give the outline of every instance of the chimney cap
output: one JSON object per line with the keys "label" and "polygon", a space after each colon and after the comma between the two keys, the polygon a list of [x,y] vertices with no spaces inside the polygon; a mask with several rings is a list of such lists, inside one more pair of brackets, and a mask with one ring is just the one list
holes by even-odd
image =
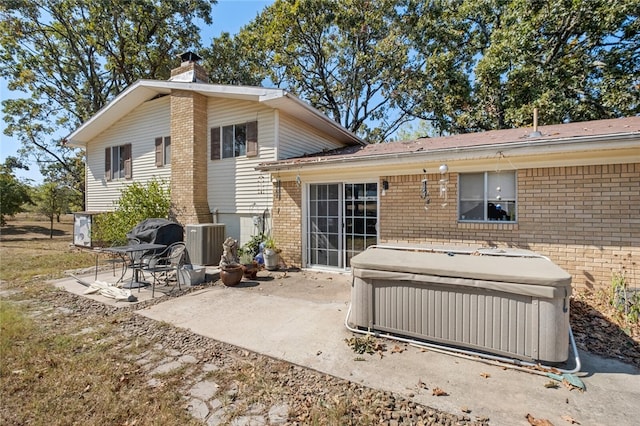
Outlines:
{"label": "chimney cap", "polygon": [[196,62],[202,59],[202,58],[197,55],[196,53],[192,52],[188,52],[182,53],[180,56],[182,62]]}

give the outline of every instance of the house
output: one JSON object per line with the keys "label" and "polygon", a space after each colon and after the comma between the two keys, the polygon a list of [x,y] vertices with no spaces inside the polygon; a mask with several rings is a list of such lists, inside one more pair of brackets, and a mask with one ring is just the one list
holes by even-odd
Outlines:
{"label": "house", "polygon": [[141,80],[134,83],[67,137],[69,145],[83,148],[86,152],[86,210],[90,212],[105,212],[113,210],[123,188],[134,181],[144,183],[155,178],[170,185],[173,217],[181,224],[225,223],[226,234],[244,242],[259,232],[268,231],[274,196],[274,187],[269,174],[255,169],[258,164],[346,146],[363,145],[363,141],[332,120],[286,91],[275,89],[208,84],[205,70],[198,63],[199,58],[191,53],[183,54],[181,66],[173,70],[169,81]]}
{"label": "house", "polygon": [[275,216],[273,232],[287,263],[309,267],[345,270],[352,256],[374,243],[423,243],[443,245],[514,247],[532,250],[546,256],[572,274],[574,288],[609,288],[614,273],[624,273],[630,287],[640,287],[640,117],[625,118],[554,125],[524,129],[512,129],[362,146],[357,144],[318,154],[261,163],[257,170],[270,174],[278,183],[279,190],[273,201]]}
{"label": "house", "polygon": [[346,271],[352,257],[374,243],[423,243],[526,248],[541,253],[571,273],[575,287],[602,288],[611,284],[612,273],[624,273],[629,285],[639,287],[637,264],[640,254],[640,117],[636,117],[477,133],[370,145],[284,90],[207,84],[206,75],[194,54],[185,54],[169,81],[142,80],[133,84],[68,137],[69,144],[86,149],[87,211],[100,212],[112,210],[122,188],[133,181],[164,180],[170,185],[174,217],[182,224],[225,223],[226,233],[243,243],[259,232],[270,231],[275,238],[287,265]]}

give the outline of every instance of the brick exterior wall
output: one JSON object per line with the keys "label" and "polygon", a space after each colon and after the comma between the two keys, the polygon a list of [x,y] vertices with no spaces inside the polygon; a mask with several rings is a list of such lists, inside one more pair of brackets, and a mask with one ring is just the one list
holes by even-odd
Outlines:
{"label": "brick exterior wall", "polygon": [[518,223],[457,223],[457,174],[450,174],[448,205],[442,208],[438,190],[439,175],[428,175],[432,201],[427,212],[419,195],[422,175],[398,176],[387,177],[390,188],[380,200],[380,242],[445,243],[521,248],[531,250],[549,257],[554,262],[572,274],[574,288],[592,289],[605,288],[610,285],[612,273],[624,270],[630,286],[640,286],[640,171],[640,164],[613,165],[518,170]]}
{"label": "brick exterior wall", "polygon": [[[428,175],[431,203],[426,211],[424,201],[420,196],[422,174],[381,177],[379,185],[385,180],[390,184],[385,196],[380,196],[380,243],[391,242],[510,247],[528,249],[546,256],[573,275],[573,288],[592,289],[605,289],[610,286],[612,273],[624,270],[630,287],[640,287],[640,164],[621,164],[615,165],[527,169],[518,170],[518,223],[457,223],[457,175],[450,172],[447,202],[439,196],[439,174]],[[302,257],[301,228],[301,189],[293,182],[283,182],[281,200],[274,199],[273,228],[284,258],[291,265],[300,265]]]}
{"label": "brick exterior wall", "polygon": [[274,193],[272,219],[272,233],[281,252],[281,259],[290,267],[300,267],[302,256],[302,203],[301,199],[302,193],[302,188],[297,185],[296,182],[287,182],[283,181],[281,184],[280,199]]}
{"label": "brick exterior wall", "polygon": [[207,97],[194,92],[175,90],[171,93],[171,199],[172,203],[171,215],[175,220],[184,225],[189,224],[208,223],[212,222],[212,217],[209,207],[207,197]]}

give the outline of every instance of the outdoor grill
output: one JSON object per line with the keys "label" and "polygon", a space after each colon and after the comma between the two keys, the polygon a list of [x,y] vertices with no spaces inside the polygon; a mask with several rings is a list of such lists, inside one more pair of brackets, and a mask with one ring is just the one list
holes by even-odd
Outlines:
{"label": "outdoor grill", "polygon": [[419,341],[433,342],[448,347],[469,349],[475,352],[493,354],[506,358],[555,364],[567,361],[569,349],[569,298],[571,294],[571,276],[548,259],[529,251],[443,247],[405,246],[398,247],[374,246],[352,258],[351,263],[353,276],[351,308],[347,320],[348,327],[358,330],[402,336]]}
{"label": "outdoor grill", "polygon": [[151,218],[146,219],[139,223],[126,234],[128,240],[137,240],[141,243],[149,243],[167,245],[177,242],[183,241],[184,237],[184,232],[183,227],[179,224],[163,218]]}

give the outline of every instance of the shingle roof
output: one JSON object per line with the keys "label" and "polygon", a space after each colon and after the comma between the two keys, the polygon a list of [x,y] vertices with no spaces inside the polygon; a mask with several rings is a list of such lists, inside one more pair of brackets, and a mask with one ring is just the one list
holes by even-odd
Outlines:
{"label": "shingle roof", "polygon": [[570,123],[537,127],[542,136],[532,137],[533,128],[520,128],[461,134],[432,138],[422,138],[415,140],[382,143],[363,146],[352,146],[338,149],[275,162],[265,163],[260,166],[285,165],[297,165],[301,166],[320,162],[325,163],[365,157],[381,158],[388,156],[453,149],[512,144],[526,142],[532,145],[553,141],[564,141],[568,143],[589,137],[636,133],[640,136],[640,116],[622,118]]}

